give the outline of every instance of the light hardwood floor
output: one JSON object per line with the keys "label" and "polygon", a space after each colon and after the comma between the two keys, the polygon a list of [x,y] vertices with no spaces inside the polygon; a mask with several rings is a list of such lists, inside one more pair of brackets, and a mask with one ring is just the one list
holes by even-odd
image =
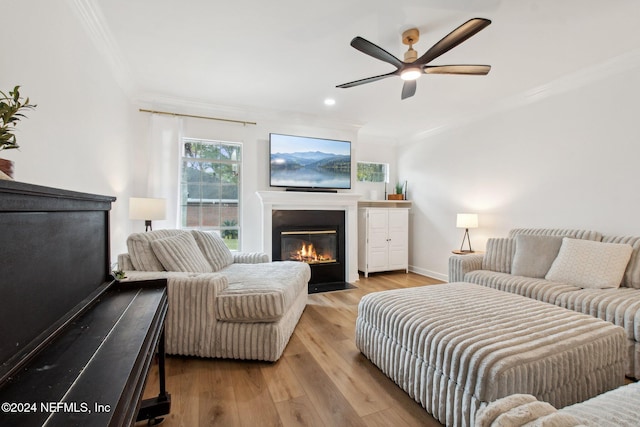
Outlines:
{"label": "light hardwood floor", "polygon": [[[168,357],[166,373],[167,389],[172,395],[172,410],[161,425],[165,427],[234,426],[323,426],[327,427],[348,426],[437,426],[441,425],[358,351],[354,343],[357,306],[362,296],[370,292],[440,283],[436,280],[414,274],[393,272],[373,274],[368,279],[362,278],[356,283],[357,289],[309,295],[307,306],[283,355],[276,363],[178,357]],[[158,393],[158,380],[157,367],[153,367],[149,377],[144,397],[150,397]]]}

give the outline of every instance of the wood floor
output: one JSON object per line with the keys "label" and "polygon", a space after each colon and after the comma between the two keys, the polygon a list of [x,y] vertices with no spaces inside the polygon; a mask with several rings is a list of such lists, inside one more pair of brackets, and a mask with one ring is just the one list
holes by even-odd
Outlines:
{"label": "wood floor", "polygon": [[[362,278],[356,283],[357,289],[310,295],[307,306],[283,355],[276,363],[178,357],[168,357],[166,374],[167,390],[172,394],[172,409],[161,427],[233,426],[323,426],[327,427],[348,426],[441,426],[427,412],[381,372],[356,349],[354,341],[357,306],[361,297],[370,292],[440,283],[436,280],[410,273],[396,272],[372,274],[368,279]],[[155,366],[149,377],[144,396],[149,398],[158,392],[158,375]]]}

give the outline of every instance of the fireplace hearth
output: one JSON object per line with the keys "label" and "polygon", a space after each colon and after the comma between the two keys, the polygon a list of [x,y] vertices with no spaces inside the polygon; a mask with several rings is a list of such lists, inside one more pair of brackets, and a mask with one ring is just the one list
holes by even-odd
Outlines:
{"label": "fireplace hearth", "polygon": [[308,263],[311,269],[311,278],[309,284],[309,293],[349,288],[353,286],[345,282],[345,211],[309,210],[273,210],[272,215],[272,260],[288,260],[304,262]]}

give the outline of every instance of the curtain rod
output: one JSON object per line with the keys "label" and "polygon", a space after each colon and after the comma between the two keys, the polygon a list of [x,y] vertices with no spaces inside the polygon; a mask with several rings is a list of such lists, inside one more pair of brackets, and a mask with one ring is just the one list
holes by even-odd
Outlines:
{"label": "curtain rod", "polygon": [[241,124],[246,125],[257,125],[257,123],[253,122],[238,120],[220,118],[203,116],[185,114],[168,112],[152,110],[143,109],[139,109],[140,112],[145,112],[155,114],[171,115],[172,116],[187,117],[203,119],[221,121]]}

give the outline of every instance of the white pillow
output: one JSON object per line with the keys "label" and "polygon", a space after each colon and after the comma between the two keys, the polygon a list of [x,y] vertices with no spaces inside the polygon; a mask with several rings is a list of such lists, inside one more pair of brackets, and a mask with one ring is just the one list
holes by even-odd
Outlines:
{"label": "white pillow", "polygon": [[221,237],[215,232],[207,232],[196,230],[190,230],[193,236],[204,257],[208,261],[211,266],[213,271],[218,271],[230,265],[234,262],[233,256]]}
{"label": "white pillow", "polygon": [[545,277],[549,280],[561,282],[583,288],[603,289],[619,287],[632,252],[632,247],[627,244],[606,243],[580,239],[574,239],[564,237],[558,254]]}
{"label": "white pillow", "polygon": [[151,242],[151,247],[154,253],[163,266],[167,271],[190,272],[205,273],[212,272],[212,268],[200,250],[193,236],[189,233],[184,233],[177,236],[156,240]]}
{"label": "white pillow", "polygon": [[151,247],[151,242],[160,239],[171,237],[186,233],[182,230],[166,229],[131,234],[127,239],[127,245],[132,264],[135,270],[144,271],[161,271],[165,270],[162,264],[154,253]]}

